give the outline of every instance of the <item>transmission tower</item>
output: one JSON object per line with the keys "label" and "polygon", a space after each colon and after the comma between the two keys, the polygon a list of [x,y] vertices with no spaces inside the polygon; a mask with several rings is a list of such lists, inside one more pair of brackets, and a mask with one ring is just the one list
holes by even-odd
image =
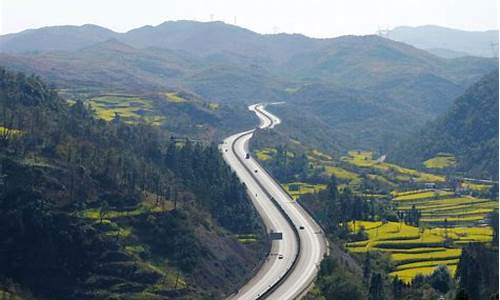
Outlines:
{"label": "transmission tower", "polygon": [[379,36],[387,38],[389,34],[390,31],[389,26],[380,27],[379,25],[377,32],[377,36],[378,34]]}

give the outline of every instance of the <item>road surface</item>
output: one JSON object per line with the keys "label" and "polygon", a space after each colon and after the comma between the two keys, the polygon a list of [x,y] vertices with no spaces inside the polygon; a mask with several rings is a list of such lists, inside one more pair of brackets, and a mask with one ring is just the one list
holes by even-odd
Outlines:
{"label": "road surface", "polygon": [[[220,147],[225,160],[235,172],[242,182],[246,185],[248,194],[262,219],[268,231],[282,232],[284,239],[273,241],[270,254],[252,279],[247,282],[238,292],[230,296],[230,300],[265,299],[297,299],[304,295],[315,279],[320,263],[327,250],[326,240],[320,227],[304,209],[290,197],[270,175],[251,157],[247,159],[248,143],[252,137],[255,129],[229,136]],[[268,130],[281,123],[279,118],[266,111],[262,104],[248,106],[260,119],[259,129]]]}

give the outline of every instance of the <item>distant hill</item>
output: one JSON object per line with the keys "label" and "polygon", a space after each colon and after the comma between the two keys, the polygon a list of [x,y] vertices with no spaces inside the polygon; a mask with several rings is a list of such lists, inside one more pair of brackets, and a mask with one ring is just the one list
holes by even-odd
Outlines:
{"label": "distant hill", "polygon": [[81,26],[53,26],[26,30],[19,33],[9,34],[0,36],[0,52],[18,53],[19,52],[49,51],[63,51],[76,50],[103,41],[116,37],[118,34],[108,29],[96,25],[88,24]]}
{"label": "distant hill", "polygon": [[[466,31],[436,26],[428,25],[427,26],[411,27],[404,26],[395,28],[388,33],[387,37],[391,39],[409,44],[422,49],[429,49],[431,53],[445,57],[455,57],[469,55],[475,56],[490,57],[494,57],[494,51],[498,52],[498,38],[499,34],[498,30],[478,31]],[[492,47],[492,43],[497,45],[494,45],[495,51]]]}
{"label": "distant hill", "polygon": [[437,120],[430,123],[410,138],[400,143],[397,149],[389,155],[389,159],[417,165],[441,152],[454,154],[458,159],[458,169],[472,176],[498,178],[498,146],[499,102],[498,69],[483,78],[467,90],[464,95],[456,99],[451,108]]}
{"label": "distant hill", "polygon": [[[73,50],[41,51],[38,46],[29,50],[38,52],[18,52],[0,53],[0,64],[12,69],[29,73],[35,72],[61,88],[70,89],[86,88],[108,92],[159,93],[172,89],[182,89],[208,101],[236,104],[263,101],[288,101],[293,111],[283,112],[289,126],[296,126],[297,131],[305,130],[302,125],[305,117],[310,125],[320,121],[326,126],[334,126],[334,129],[315,134],[317,141],[332,140],[349,147],[376,148],[388,144],[382,141],[396,141],[404,134],[445,112],[454,99],[479,78],[496,67],[498,60],[471,56],[452,59],[445,59],[409,45],[377,36],[345,36],[329,39],[315,39],[300,35],[281,34],[263,35],[233,25],[217,22],[176,21],[135,29],[125,33],[115,33],[112,38]],[[64,40],[83,40],[71,26],[73,37],[65,35],[55,44],[64,44]],[[367,114],[367,118],[353,124],[360,110]],[[31,35],[46,35],[50,28],[31,31]],[[354,95],[337,99],[337,91],[348,91]],[[18,45],[14,34],[10,48],[27,49]],[[339,105],[345,106],[345,110],[339,119]],[[317,91],[311,90],[311,86],[319,87]],[[312,136],[302,131],[302,136]],[[382,138],[383,134],[392,138]]]}

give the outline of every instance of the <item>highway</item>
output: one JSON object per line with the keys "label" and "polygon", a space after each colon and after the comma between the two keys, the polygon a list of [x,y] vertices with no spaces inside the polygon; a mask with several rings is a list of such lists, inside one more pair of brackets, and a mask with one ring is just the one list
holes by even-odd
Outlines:
{"label": "highway", "polygon": [[[321,228],[304,209],[287,194],[265,169],[263,169],[253,157],[246,158],[246,154],[249,153],[248,144],[253,135],[255,128],[226,138],[220,148],[226,161],[245,185],[254,206],[261,217],[268,232],[281,232],[284,238],[272,241],[270,254],[255,275],[236,293],[230,296],[230,300],[265,299],[297,299],[304,295],[311,286],[316,276],[319,265],[327,250],[327,243]],[[265,110],[265,105],[261,104],[249,105],[249,110],[255,113],[260,121],[259,128],[263,130],[269,130],[280,124],[281,120]]]}

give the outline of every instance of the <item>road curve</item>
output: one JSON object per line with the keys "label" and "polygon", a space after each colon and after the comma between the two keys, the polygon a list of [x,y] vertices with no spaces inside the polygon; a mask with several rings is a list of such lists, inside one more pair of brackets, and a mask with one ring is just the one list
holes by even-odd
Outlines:
{"label": "road curve", "polygon": [[[272,242],[270,254],[255,275],[236,293],[230,296],[230,300],[265,299],[293,299],[300,298],[310,287],[316,276],[319,264],[327,250],[326,240],[319,226],[312,218],[299,204],[292,200],[276,181],[251,157],[247,160],[245,154],[249,153],[248,144],[253,135],[255,128],[226,138],[220,147],[224,158],[247,188],[247,192],[263,221],[268,231],[283,232],[283,239]],[[263,104],[249,105],[249,110],[254,111],[260,120],[259,129],[271,129],[282,121],[279,118],[266,111]]]}

